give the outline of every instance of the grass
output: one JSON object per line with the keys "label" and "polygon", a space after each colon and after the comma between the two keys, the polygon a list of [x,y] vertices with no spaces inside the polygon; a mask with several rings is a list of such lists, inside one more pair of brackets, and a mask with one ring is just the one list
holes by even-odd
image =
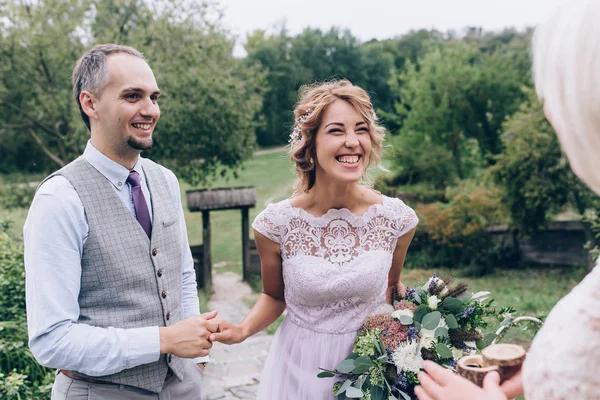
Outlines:
{"label": "grass", "polygon": [[[523,269],[500,269],[488,276],[474,278],[460,276],[460,271],[448,269],[436,269],[435,271],[443,280],[443,276],[453,276],[455,282],[466,282],[472,292],[487,290],[491,292],[497,306],[502,307],[511,306],[516,309],[515,316],[526,315],[536,317],[545,317],[558,301],[572,289],[587,274],[584,268],[567,267],[563,268],[532,267]],[[434,270],[417,269],[405,269],[402,274],[402,282],[409,287],[427,280]],[[527,347],[536,330],[523,331],[513,327],[502,340],[506,343],[515,342]],[[490,330],[496,331],[498,325],[490,326]]]}

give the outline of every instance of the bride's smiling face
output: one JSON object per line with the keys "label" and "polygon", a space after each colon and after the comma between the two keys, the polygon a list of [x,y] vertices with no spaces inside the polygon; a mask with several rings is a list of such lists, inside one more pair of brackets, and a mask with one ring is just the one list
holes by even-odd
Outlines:
{"label": "bride's smiling face", "polygon": [[339,99],[329,105],[323,113],[322,119],[316,137],[316,165],[317,181],[321,176],[343,183],[359,182],[368,164],[372,146],[369,124],[352,104],[346,101]]}

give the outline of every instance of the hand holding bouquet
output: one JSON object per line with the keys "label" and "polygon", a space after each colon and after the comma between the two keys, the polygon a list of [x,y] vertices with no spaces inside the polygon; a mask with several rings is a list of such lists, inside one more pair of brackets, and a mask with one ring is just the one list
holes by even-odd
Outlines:
{"label": "hand holding bouquet", "polygon": [[495,300],[489,298],[490,292],[480,292],[470,295],[466,284],[462,283],[450,287],[450,279],[442,280],[434,274],[425,285],[407,289],[404,297],[394,295],[391,304],[382,305],[375,314],[367,317],[355,340],[352,353],[344,360],[339,363],[334,371],[323,370],[318,377],[337,377],[341,380],[334,384],[333,393],[339,399],[354,398],[376,400],[401,399],[408,400],[416,399],[413,388],[418,384],[417,374],[422,368],[424,360],[430,360],[454,371],[458,360],[465,355],[472,354],[490,344],[497,336],[493,333],[485,333],[484,329],[488,326],[487,317],[501,317],[513,311],[511,307],[499,310],[492,306]]}

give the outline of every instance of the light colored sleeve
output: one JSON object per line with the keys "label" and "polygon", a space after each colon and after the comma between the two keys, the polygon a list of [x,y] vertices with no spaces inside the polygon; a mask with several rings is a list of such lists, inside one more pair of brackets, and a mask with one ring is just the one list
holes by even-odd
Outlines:
{"label": "light colored sleeve", "polygon": [[[165,177],[169,183],[170,190],[177,205],[179,218],[181,236],[182,272],[182,302],[184,317],[186,319],[200,314],[200,308],[198,296],[198,291],[194,266],[193,259],[189,243],[183,208],[179,183],[175,175],[169,170],[164,168]],[[199,357],[194,359],[195,363],[209,362],[209,357]]]}
{"label": "light colored sleeve", "polygon": [[402,236],[416,227],[419,221],[418,217],[414,210],[399,199],[394,199],[394,206],[396,214],[397,237],[402,237]]}
{"label": "light colored sleeve", "polygon": [[53,368],[77,371],[92,376],[108,375],[143,364],[158,361],[160,354],[159,330],[157,326],[131,329],[109,328],[100,328],[77,322],[80,314],[78,299],[81,282],[81,255],[89,231],[83,206],[72,185],[64,177],[55,177],[42,184],[34,198],[24,228],[27,317],[30,349],[40,364]]}
{"label": "light colored sleeve", "polygon": [[282,240],[281,218],[282,216],[279,211],[278,204],[269,204],[265,209],[257,215],[252,224],[253,229],[269,239],[276,243],[281,244]]}

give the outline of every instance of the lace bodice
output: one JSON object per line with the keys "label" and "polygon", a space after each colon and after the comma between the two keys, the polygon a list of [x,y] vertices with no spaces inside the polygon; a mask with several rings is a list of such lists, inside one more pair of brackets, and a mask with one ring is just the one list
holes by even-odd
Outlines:
{"label": "lace bodice", "polygon": [[544,325],[533,341],[523,368],[523,380],[525,391],[525,397],[529,400],[561,400],[572,399],[583,400],[600,399],[600,266],[597,265],[591,273],[553,308]]}
{"label": "lace bodice", "polygon": [[359,329],[366,316],[373,312],[376,307],[384,302],[389,270],[398,238],[416,226],[418,220],[414,211],[400,200],[383,196],[382,204],[371,205],[363,215],[355,215],[347,209],[331,210],[321,217],[314,217],[303,209],[294,207],[289,199],[269,206],[255,218],[253,225],[255,230],[280,245],[288,318],[296,324],[315,331],[334,334],[355,331]]}

